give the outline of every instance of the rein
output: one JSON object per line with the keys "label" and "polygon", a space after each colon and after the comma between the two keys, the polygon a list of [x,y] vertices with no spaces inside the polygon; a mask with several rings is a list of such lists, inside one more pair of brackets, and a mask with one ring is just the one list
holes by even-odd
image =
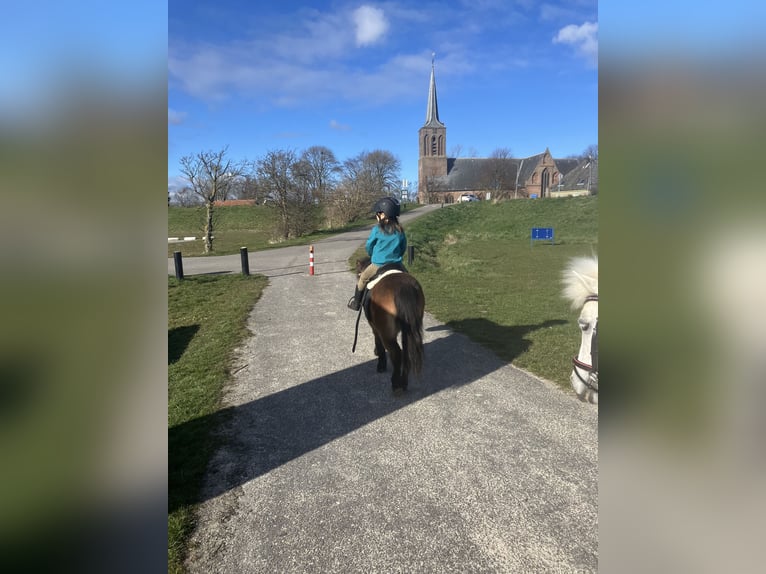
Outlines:
{"label": "rein", "polygon": [[358,336],[358,328],[362,312],[367,301],[368,297],[369,289],[365,289],[360,305],[356,322],[355,327],[355,335],[353,344],[352,349],[352,353],[354,353],[356,347]]}
{"label": "rein", "polygon": [[[572,361],[575,367],[574,371],[578,379],[588,388],[598,393],[598,341],[597,336],[598,322],[596,321],[591,338],[591,360],[592,364],[585,363],[579,360],[577,356],[573,357]],[[584,304],[591,301],[598,302],[598,295],[591,295],[586,298]],[[582,369],[588,373],[587,379],[581,375],[578,369]]]}

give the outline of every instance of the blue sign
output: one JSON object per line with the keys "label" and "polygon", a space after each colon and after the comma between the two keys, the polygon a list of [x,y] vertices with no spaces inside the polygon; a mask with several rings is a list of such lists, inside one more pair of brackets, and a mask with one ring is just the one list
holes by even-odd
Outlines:
{"label": "blue sign", "polygon": [[534,240],[550,240],[552,245],[554,244],[554,228],[531,228],[531,234],[530,247]]}

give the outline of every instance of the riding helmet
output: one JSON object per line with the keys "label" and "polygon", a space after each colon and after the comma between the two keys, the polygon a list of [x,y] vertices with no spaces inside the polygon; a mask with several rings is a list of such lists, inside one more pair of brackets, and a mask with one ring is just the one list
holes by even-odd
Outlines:
{"label": "riding helmet", "polygon": [[400,216],[400,204],[395,198],[389,197],[383,197],[376,202],[373,208],[373,212],[376,213],[382,212],[389,218],[394,218]]}

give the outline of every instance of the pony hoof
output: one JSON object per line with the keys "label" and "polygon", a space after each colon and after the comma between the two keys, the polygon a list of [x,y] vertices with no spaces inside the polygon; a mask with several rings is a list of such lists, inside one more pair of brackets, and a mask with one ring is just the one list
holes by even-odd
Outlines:
{"label": "pony hoof", "polygon": [[378,363],[376,369],[378,373],[381,373],[386,372],[387,368],[386,364],[384,363]]}
{"label": "pony hoof", "polygon": [[395,397],[399,397],[404,395],[406,393],[406,389],[401,387],[395,387],[397,388],[393,388],[393,394]]}

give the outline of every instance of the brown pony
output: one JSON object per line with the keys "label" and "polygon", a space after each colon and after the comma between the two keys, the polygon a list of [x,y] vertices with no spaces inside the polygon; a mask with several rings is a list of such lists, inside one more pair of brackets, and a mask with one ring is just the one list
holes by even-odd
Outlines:
{"label": "brown pony", "polygon": [[[363,302],[365,316],[372,329],[375,341],[375,354],[378,358],[377,365],[377,372],[385,372],[387,367],[386,351],[390,354],[393,365],[392,388],[395,393],[406,391],[408,384],[408,375],[411,370],[419,374],[422,366],[423,358],[423,320],[425,301],[423,290],[417,280],[410,273],[403,272],[386,275],[370,290],[366,290]],[[371,263],[368,257],[357,261],[357,276]],[[401,349],[396,338],[401,332]]]}

